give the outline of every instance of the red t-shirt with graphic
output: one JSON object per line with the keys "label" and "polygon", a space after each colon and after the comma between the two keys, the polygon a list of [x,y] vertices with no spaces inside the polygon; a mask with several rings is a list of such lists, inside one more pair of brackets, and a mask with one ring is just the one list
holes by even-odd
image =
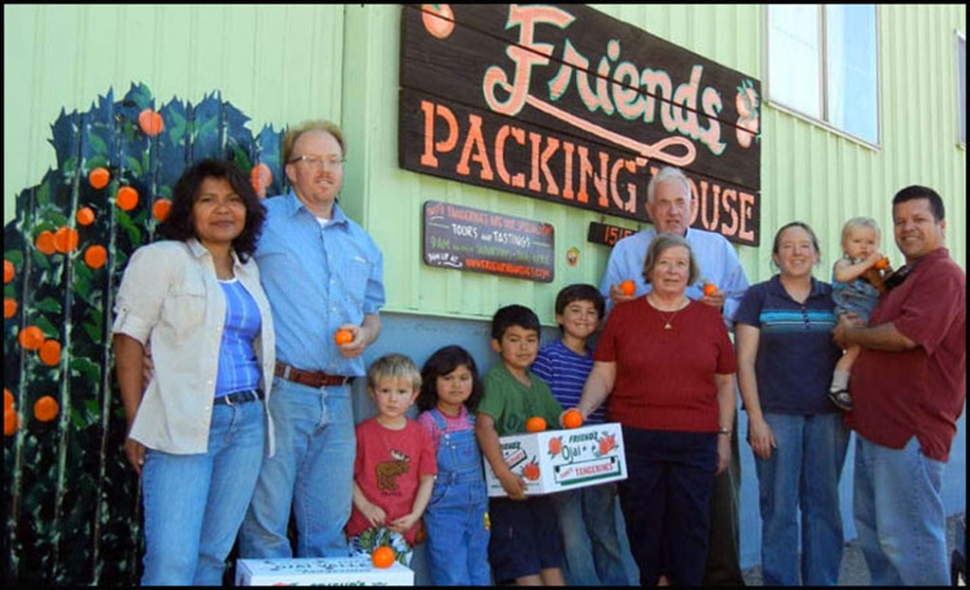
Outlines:
{"label": "red t-shirt with graphic", "polygon": [[[409,419],[402,430],[392,430],[384,427],[373,418],[360,423],[356,428],[357,447],[354,474],[354,479],[369,501],[383,509],[389,522],[411,513],[421,476],[437,474],[435,453],[429,433],[416,422]],[[346,528],[347,536],[355,536],[372,527],[364,515],[354,507]],[[417,529],[415,525],[403,535],[410,545],[414,545]]]}

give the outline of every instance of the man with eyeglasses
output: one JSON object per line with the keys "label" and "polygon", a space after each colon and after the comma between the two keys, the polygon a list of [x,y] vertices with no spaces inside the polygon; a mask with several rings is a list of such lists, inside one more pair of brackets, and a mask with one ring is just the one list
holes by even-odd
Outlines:
{"label": "man with eyeglasses", "polygon": [[885,281],[888,288],[865,327],[842,318],[833,333],[839,346],[861,345],[862,351],[852,371],[853,411],[847,415],[847,424],[856,430],[854,520],[873,585],[947,585],[949,581],[946,536],[946,520],[941,491],[943,473],[966,397],[966,288],[964,272],[952,261],[944,244],[946,224],[943,200],[933,189],[912,185],[897,192],[892,203],[896,245],[905,256],[906,265]]}
{"label": "man with eyeglasses", "polygon": [[[336,125],[323,121],[310,121],[286,132],[283,142],[284,169],[291,186],[290,193],[265,200],[267,215],[255,254],[277,331],[275,376],[270,408],[275,429],[276,455],[264,459],[254,496],[240,533],[240,556],[246,558],[285,558],[294,556],[287,534],[292,509],[297,533],[296,557],[347,556],[349,552],[343,529],[351,513],[353,472],[356,444],[349,382],[365,374],[362,353],[380,334],[379,310],[385,302],[382,253],[372,238],[345,214],[336,200],[343,182],[345,148],[342,133]],[[339,331],[349,332],[349,341],[334,336]]]}

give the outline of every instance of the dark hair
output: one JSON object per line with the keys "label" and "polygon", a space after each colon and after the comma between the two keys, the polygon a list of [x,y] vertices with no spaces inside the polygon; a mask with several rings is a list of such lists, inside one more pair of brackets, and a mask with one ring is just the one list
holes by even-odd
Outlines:
{"label": "dark hair", "polygon": [[491,333],[493,339],[501,341],[505,332],[509,327],[516,326],[529,330],[533,330],[539,333],[541,329],[540,323],[535,313],[527,307],[513,304],[499,309],[494,315],[492,320]]}
{"label": "dark hair", "polygon": [[913,200],[924,199],[928,199],[936,223],[945,219],[945,208],[942,199],[938,193],[930,188],[918,185],[912,185],[897,192],[892,201],[893,208],[899,204]]}
{"label": "dark hair", "polygon": [[[559,315],[563,314],[569,304],[578,301],[586,301],[592,303],[596,310],[600,319],[602,319],[605,313],[605,300],[601,293],[593,286],[589,284],[572,284],[561,289],[557,295],[555,306],[555,313]],[[560,331],[562,331],[562,325],[560,324]]]}
{"label": "dark hair", "polygon": [[477,366],[472,356],[462,347],[455,345],[450,345],[439,349],[430,356],[425,363],[421,371],[422,384],[419,396],[416,403],[419,411],[426,411],[435,407],[437,402],[437,378],[451,373],[461,366],[467,367],[472,377],[472,393],[464,403],[469,412],[475,412],[483,394],[483,389],[479,377]]}
{"label": "dark hair", "polygon": [[246,208],[246,217],[243,231],[232,241],[232,247],[243,262],[250,257],[255,250],[266,214],[265,209],[245,174],[234,164],[225,160],[205,159],[195,163],[185,170],[174,186],[170,212],[159,228],[161,235],[169,240],[185,241],[191,238],[197,238],[193,216],[193,207],[198,198],[202,183],[207,179],[224,179],[242,199]]}
{"label": "dark hair", "polygon": [[812,241],[816,254],[820,254],[820,249],[819,242],[815,233],[810,226],[803,222],[799,221],[794,221],[786,224],[777,230],[773,241],[772,254],[777,255],[778,254],[780,238],[781,234],[788,229],[795,227],[805,230],[809,235]]}

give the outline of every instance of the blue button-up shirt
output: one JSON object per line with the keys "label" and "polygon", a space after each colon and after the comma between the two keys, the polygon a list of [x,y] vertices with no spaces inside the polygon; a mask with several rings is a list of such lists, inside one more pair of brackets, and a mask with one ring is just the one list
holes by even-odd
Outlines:
{"label": "blue button-up shirt", "polygon": [[376,314],[385,302],[382,253],[372,238],[335,203],[331,220],[323,226],[292,192],[265,200],[267,218],[254,256],[259,266],[262,285],[269,300],[276,329],[276,359],[301,370],[320,371],[336,375],[361,376],[366,374],[362,358],[346,359],[340,354],[334,341],[334,334],[342,324],[362,324],[365,314]]}

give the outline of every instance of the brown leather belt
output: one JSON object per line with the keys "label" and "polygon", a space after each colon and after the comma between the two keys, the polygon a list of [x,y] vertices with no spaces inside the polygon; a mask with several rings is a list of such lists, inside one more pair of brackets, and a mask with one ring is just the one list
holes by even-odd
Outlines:
{"label": "brown leather belt", "polygon": [[284,379],[307,386],[317,388],[328,386],[337,386],[346,384],[352,382],[355,377],[332,375],[322,372],[305,371],[290,366],[281,362],[277,362],[275,368],[275,375]]}

